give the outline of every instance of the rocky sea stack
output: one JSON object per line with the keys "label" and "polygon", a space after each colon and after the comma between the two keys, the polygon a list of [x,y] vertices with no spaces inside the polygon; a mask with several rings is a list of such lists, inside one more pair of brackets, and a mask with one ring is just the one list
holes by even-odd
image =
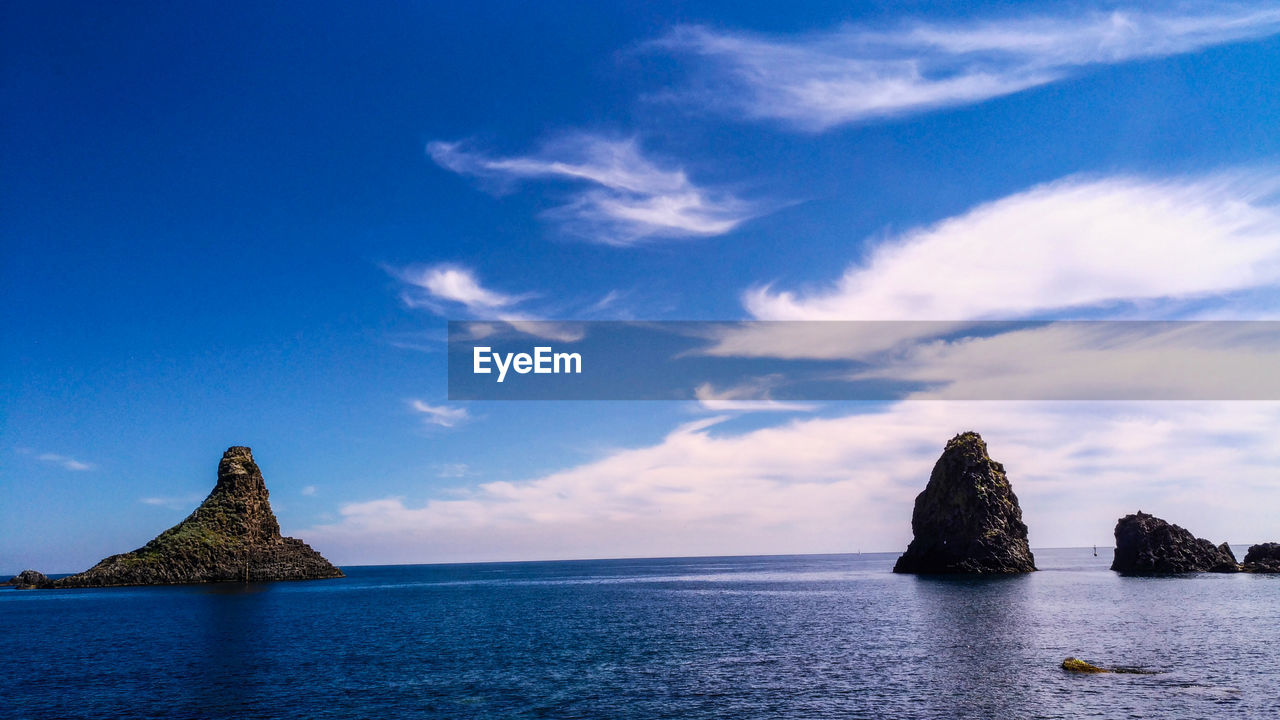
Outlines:
{"label": "rocky sea stack", "polygon": [[1216,546],[1208,540],[1194,537],[1188,530],[1151,515],[1140,511],[1120,519],[1115,528],[1116,549],[1111,567],[1113,571],[1135,574],[1169,574],[1199,572],[1236,572],[1241,569],[1226,542]]}
{"label": "rocky sea stack", "polygon": [[1246,553],[1244,560],[1244,570],[1249,572],[1266,573],[1280,573],[1280,543],[1270,542],[1251,546]]}
{"label": "rocky sea stack", "polygon": [[137,585],[318,579],[342,577],[342,572],[304,542],[283,536],[268,500],[266,484],[249,447],[230,447],[219,464],[217,484],[208,497],[189,517],[133,552],[110,556],[85,572],[56,580],[42,587],[71,588]]}
{"label": "rocky sea stack", "polygon": [[1006,574],[1022,573],[1036,570],[1020,508],[1002,465],[989,457],[985,443],[977,433],[967,431],[952,438],[934,467],[925,490],[916,498],[912,519],[914,538],[895,565],[894,572],[927,574],[931,573]]}

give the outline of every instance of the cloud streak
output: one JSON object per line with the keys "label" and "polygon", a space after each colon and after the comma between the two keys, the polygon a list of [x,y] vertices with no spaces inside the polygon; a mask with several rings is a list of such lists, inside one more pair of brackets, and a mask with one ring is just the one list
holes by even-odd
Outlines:
{"label": "cloud streak", "polygon": [[576,135],[528,156],[494,157],[468,148],[464,143],[438,141],[427,144],[427,153],[437,164],[456,173],[475,177],[506,187],[524,181],[558,181],[569,186],[567,201],[543,214],[571,235],[602,244],[625,246],[652,239],[709,237],[726,234],[761,211],[729,191],[699,186],[692,182],[683,169],[662,167],[643,155],[636,139],[613,140],[591,135]]}
{"label": "cloud streak", "polygon": [[511,295],[483,286],[473,270],[459,265],[444,263],[426,266],[418,266],[388,270],[392,275],[410,287],[400,295],[402,300],[409,308],[425,308],[442,315],[451,309],[463,310],[469,314],[491,317],[510,313],[509,309],[528,299],[532,295]]}
{"label": "cloud streak", "polygon": [[805,412],[817,409],[817,404],[774,400],[770,396],[771,387],[783,378],[775,377],[763,377],[747,383],[729,388],[717,389],[710,383],[704,383],[695,388],[694,393],[695,398],[703,409],[713,412]]}
{"label": "cloud streak", "polygon": [[96,467],[92,463],[84,462],[68,456],[52,453],[42,453],[35,458],[39,461],[55,465],[69,471],[87,471],[92,470]]}
{"label": "cloud streak", "polygon": [[444,405],[432,405],[416,399],[409,402],[411,408],[422,415],[424,420],[428,424],[447,428],[451,428],[470,420],[470,416],[467,408],[451,407]]}
{"label": "cloud streak", "polygon": [[879,241],[833,285],[800,291],[758,287],[745,292],[744,305],[755,318],[770,320],[962,320],[1084,316],[1087,310],[1133,308],[1140,302],[1148,315],[1165,304],[1224,296],[1280,283],[1280,210],[1276,205],[1277,176],[1252,173],[1178,180],[1158,180],[1138,177],[1072,178],[1039,186],[977,207],[961,215]]}
{"label": "cloud streak", "polygon": [[830,31],[790,37],[772,37],[715,30],[699,26],[681,26],[652,44],[676,55],[694,58],[695,86],[679,94],[682,99],[724,111],[816,132],[847,124],[976,103],[1068,78],[1096,65],[1175,55],[1230,42],[1260,38],[1280,32],[1280,9],[1263,6],[1204,4],[1189,10],[1091,12],[1069,16],[1036,16],[943,23],[919,22],[887,29],[853,25]]}
{"label": "cloud streak", "polygon": [[528,297],[506,294],[484,287],[469,268],[448,264],[439,264],[433,266],[409,268],[395,272],[400,279],[422,292],[420,294],[405,296],[406,303],[413,307],[425,307],[437,308],[443,303],[453,303],[473,313],[492,312],[511,307]]}

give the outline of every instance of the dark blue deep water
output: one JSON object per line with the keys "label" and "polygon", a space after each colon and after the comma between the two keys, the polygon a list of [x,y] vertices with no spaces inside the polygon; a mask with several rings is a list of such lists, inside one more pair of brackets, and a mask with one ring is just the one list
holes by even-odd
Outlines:
{"label": "dark blue deep water", "polygon": [[[1110,551],[1037,550],[1040,573],[1004,579],[934,579],[890,574],[893,555],[710,558],[348,568],[344,580],[250,585],[0,592],[0,702],[8,718],[367,718],[390,717],[455,718],[1159,718],[1280,717],[1280,576],[1206,575],[1171,578],[1123,578],[1107,570]],[[1106,665],[1134,665],[1162,671],[1153,675],[1072,675],[1057,667],[1068,654]]]}

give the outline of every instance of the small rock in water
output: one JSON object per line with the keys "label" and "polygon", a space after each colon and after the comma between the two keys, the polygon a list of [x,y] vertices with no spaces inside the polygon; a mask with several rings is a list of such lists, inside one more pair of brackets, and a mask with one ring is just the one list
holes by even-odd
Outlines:
{"label": "small rock in water", "polygon": [[1108,670],[1094,665],[1085,661],[1072,657],[1067,657],[1061,664],[1062,669],[1079,673],[1105,673],[1109,672]]}
{"label": "small rock in water", "polygon": [[1100,667],[1074,657],[1067,657],[1061,664],[1062,669],[1079,673],[1104,673],[1127,674],[1158,674],[1159,671],[1151,670],[1139,667],[1125,666],[1117,666],[1109,668]]}
{"label": "small rock in water", "polygon": [[9,580],[6,584],[14,586],[18,589],[32,589],[52,586],[52,582],[46,575],[34,570],[29,569],[23,571]]}

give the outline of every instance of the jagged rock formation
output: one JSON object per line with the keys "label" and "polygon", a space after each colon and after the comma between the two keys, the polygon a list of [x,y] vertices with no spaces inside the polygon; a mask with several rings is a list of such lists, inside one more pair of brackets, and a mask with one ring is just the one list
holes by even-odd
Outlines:
{"label": "jagged rock formation", "polygon": [[342,577],[343,573],[301,540],[282,536],[269,503],[264,479],[248,447],[230,447],[219,464],[217,484],[205,501],[187,518],[135,551],[108,557],[87,571],[54,581],[52,587],[65,588],[137,585],[316,579]]}
{"label": "jagged rock formation", "polygon": [[914,539],[895,565],[894,573],[977,573],[1008,574],[1035,571],[1034,557],[1027,544],[1027,526],[1023,523],[1020,507],[1002,465],[989,457],[985,443],[977,433],[967,431],[952,438],[934,467],[925,490],[916,498],[912,519]]}
{"label": "jagged rock formation", "polygon": [[1225,541],[1220,544],[1217,547],[1218,552],[1228,561],[1232,564],[1238,564],[1234,553],[1231,549],[1228,542]]}
{"label": "jagged rock formation", "polygon": [[1263,573],[1280,573],[1280,543],[1269,542],[1251,546],[1245,555],[1243,569],[1248,572]]}
{"label": "jagged rock formation", "polygon": [[14,586],[18,589],[31,589],[52,586],[52,581],[42,573],[29,569],[23,571],[3,584]]}
{"label": "jagged rock formation", "polygon": [[1116,548],[1111,569],[1118,572],[1138,574],[1165,574],[1199,572],[1238,572],[1240,567],[1226,542],[1217,547],[1207,540],[1195,537],[1184,528],[1140,511],[1120,519],[1115,527]]}

